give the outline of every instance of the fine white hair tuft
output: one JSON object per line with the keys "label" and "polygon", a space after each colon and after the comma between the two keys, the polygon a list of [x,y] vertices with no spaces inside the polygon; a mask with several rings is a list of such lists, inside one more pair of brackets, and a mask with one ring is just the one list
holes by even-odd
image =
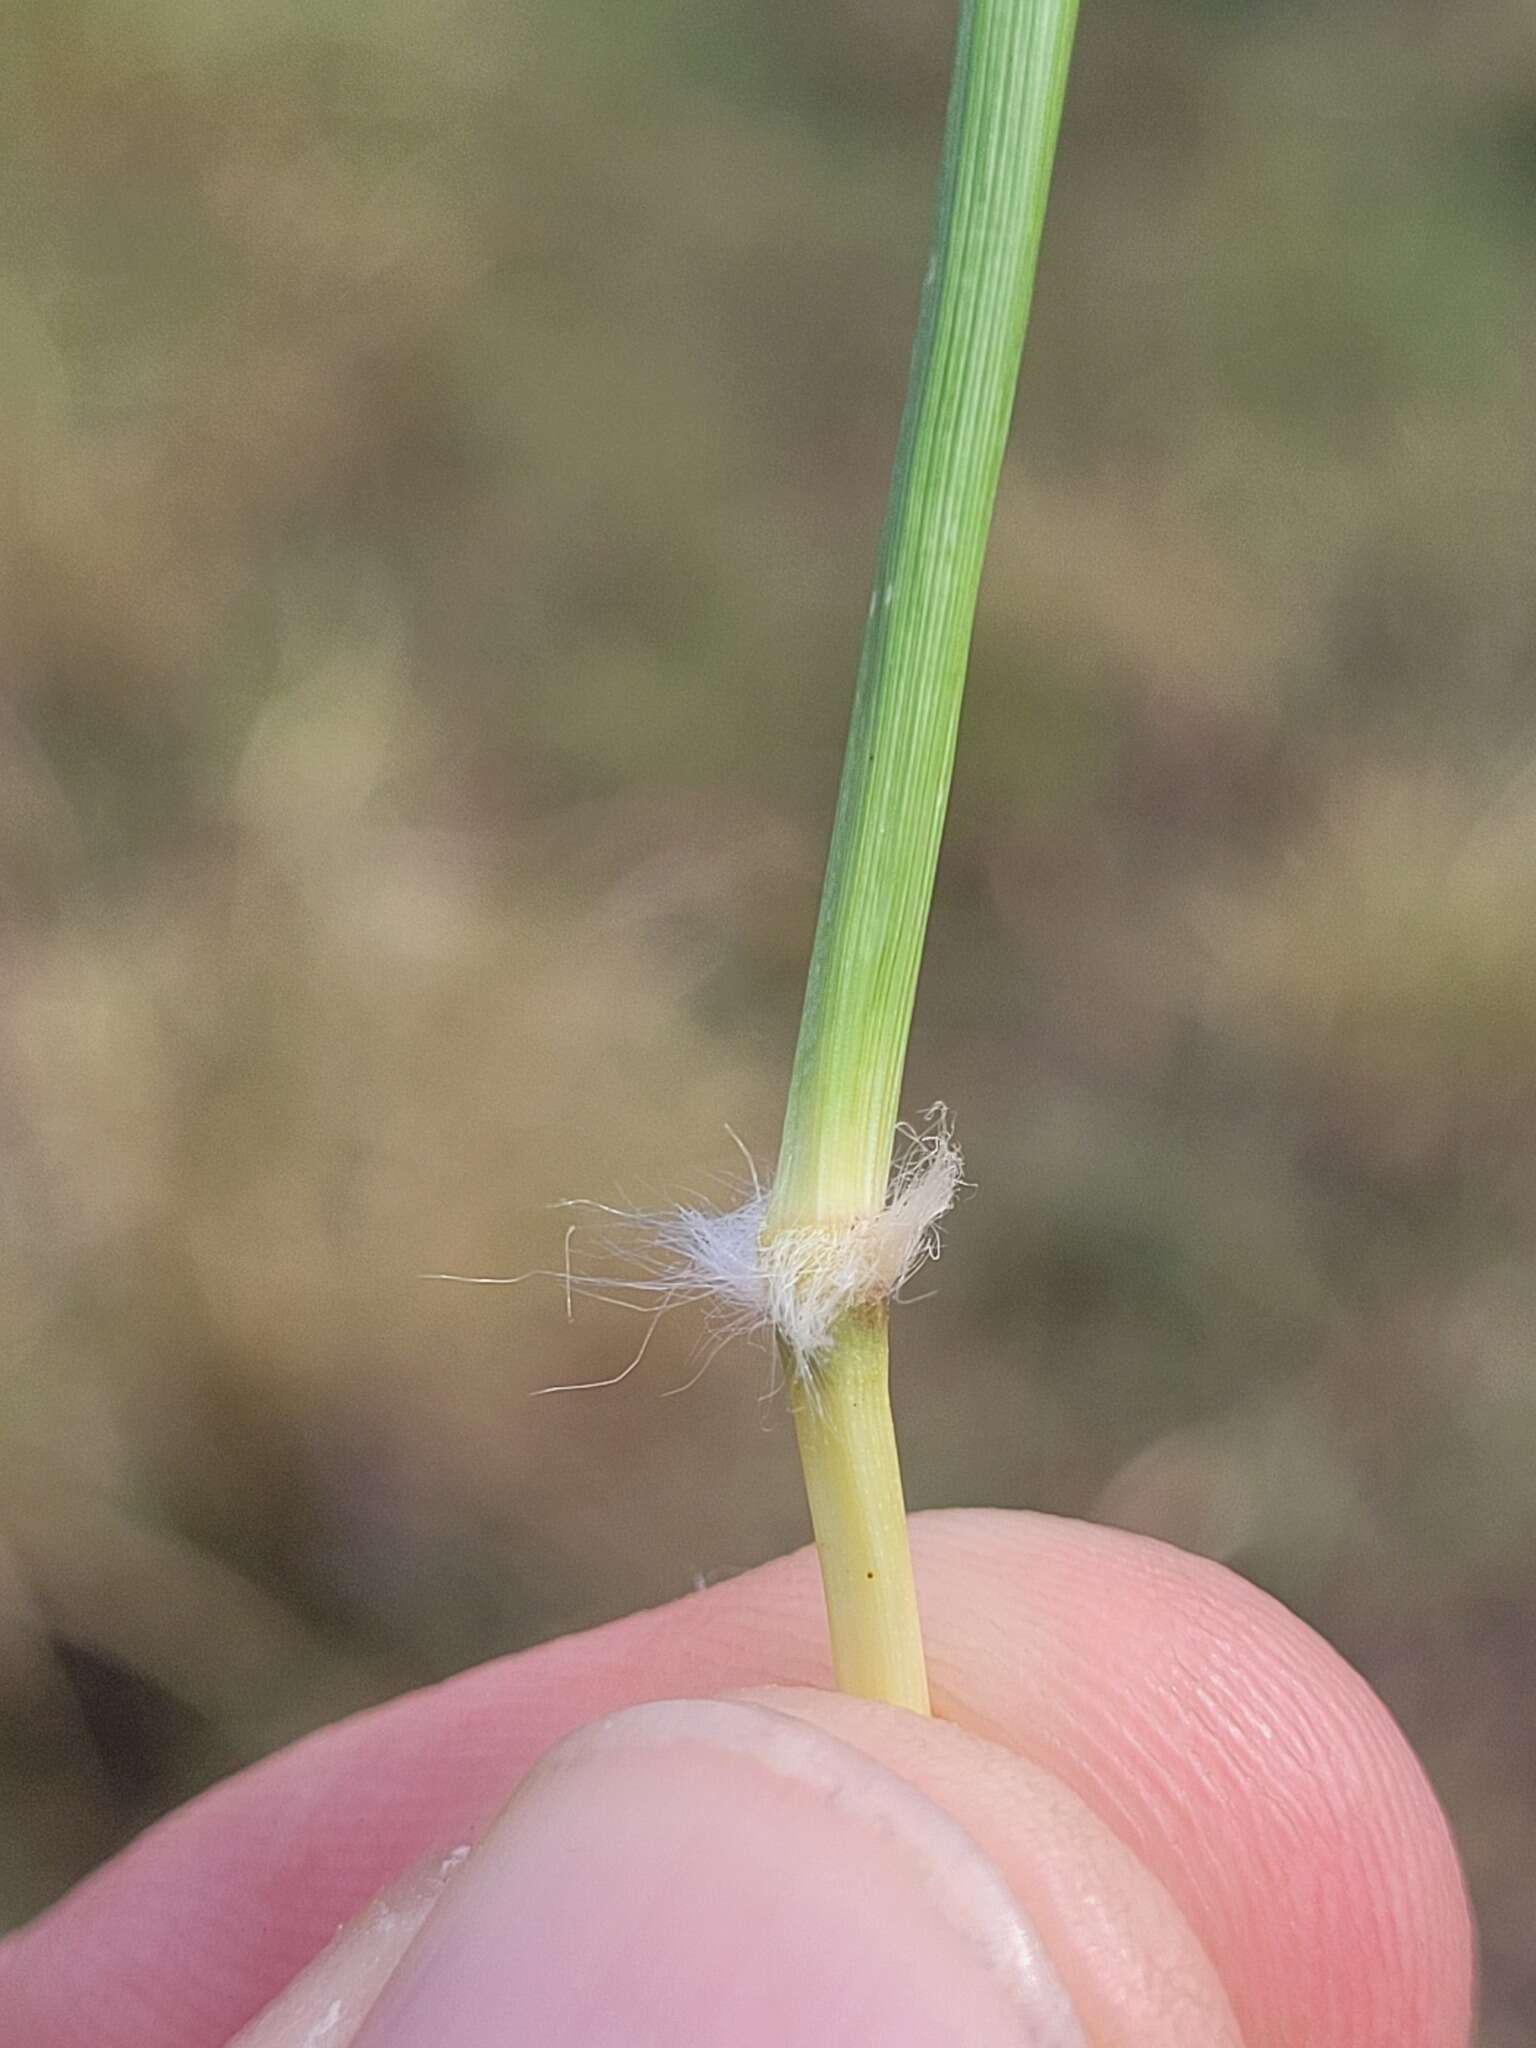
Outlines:
{"label": "fine white hair tuft", "polygon": [[840,1317],[853,1308],[888,1302],[940,1248],[937,1226],[951,1208],[963,1183],[963,1163],[944,1108],[937,1104],[920,1128],[902,1125],[887,1200],[882,1210],[843,1221],[766,1230],[771,1191],[764,1186],[743,1206],[724,1212],[684,1207],[641,1221],[658,1252],[654,1275],[642,1284],[676,1298],[702,1300],[716,1310],[724,1334],[769,1331],[778,1339],[796,1371],[811,1376],[830,1348]]}
{"label": "fine white hair tuft", "polygon": [[[650,1324],[636,1354],[624,1368],[607,1379],[578,1383],[586,1387],[614,1386],[640,1366],[660,1315],[685,1302],[701,1303],[717,1337],[708,1356],[732,1338],[769,1333],[779,1342],[790,1370],[812,1383],[831,1346],[837,1324],[849,1310],[887,1303],[940,1249],[938,1226],[963,1187],[963,1164],[944,1105],[934,1105],[920,1127],[901,1124],[886,1202],[879,1211],[832,1222],[767,1229],[772,1190],[753,1173],[753,1199],[726,1212],[684,1205],[652,1215],[579,1200],[562,1206],[596,1212],[608,1221],[603,1246],[616,1263],[608,1271],[572,1273],[570,1259],[575,1224],[566,1231],[564,1271],[498,1276],[438,1273],[421,1277],[499,1287],[539,1277],[563,1279],[568,1312],[576,1294],[649,1313]],[[539,1389],[543,1394],[576,1390],[565,1386]]]}

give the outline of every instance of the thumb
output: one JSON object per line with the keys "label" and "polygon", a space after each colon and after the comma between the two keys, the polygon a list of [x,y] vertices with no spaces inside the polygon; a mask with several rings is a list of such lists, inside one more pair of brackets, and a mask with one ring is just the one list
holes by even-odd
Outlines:
{"label": "thumb", "polygon": [[557,2048],[778,2048],[878,2040],[886,2048],[1175,2048],[1233,2048],[1239,2037],[1211,1967],[1160,1886],[1067,1788],[1034,1765],[954,1727],[820,1693],[772,1693],[734,1701],[679,1701],[629,1709],[568,1737],[528,1777],[474,1852],[419,1876],[369,1910],[239,2039],[238,2048],[494,2048],[522,2039]]}

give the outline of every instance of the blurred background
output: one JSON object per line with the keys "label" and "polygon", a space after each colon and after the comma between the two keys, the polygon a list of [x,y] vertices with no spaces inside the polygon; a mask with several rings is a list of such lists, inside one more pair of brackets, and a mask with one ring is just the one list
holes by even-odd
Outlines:
{"label": "blurred background", "polygon": [[[25,1917],[170,1803],[322,1719],[485,1657],[746,1567],[805,1536],[791,1432],[761,1354],[727,1351],[695,1383],[700,1325],[679,1311],[620,1386],[536,1401],[534,1388],[612,1374],[634,1354],[636,1319],[547,1283],[456,1289],[417,1276],[559,1267],[570,1195],[645,1206],[739,1187],[742,1142],[771,1165],[924,253],[953,19],[949,0],[469,0],[22,0],[0,29],[4,167],[0,1099],[5,1324],[0,1389],[0,1913]],[[937,1294],[899,1320],[897,1391],[914,1503],[1026,1504],[1149,1530],[1233,1563],[1297,1607],[1366,1671],[1416,1742],[1455,1821],[1483,1922],[1488,2048],[1531,2041],[1536,2023],[1536,1576],[1536,19],[1528,0],[1091,0],[1082,27],[1016,434],[1005,475],[910,1070],[909,1106],[950,1103],[976,1188],[952,1221]]]}

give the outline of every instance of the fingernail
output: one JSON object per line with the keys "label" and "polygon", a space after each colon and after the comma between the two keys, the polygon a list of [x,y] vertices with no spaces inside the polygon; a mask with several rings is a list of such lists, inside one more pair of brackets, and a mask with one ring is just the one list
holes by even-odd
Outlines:
{"label": "fingernail", "polygon": [[467,1845],[413,1866],[341,1931],[330,1945],[247,2027],[242,2029],[228,2048],[347,2048],[368,2009],[470,1853]]}
{"label": "fingernail", "polygon": [[1067,1997],[999,1873],[959,1825],[891,1772],[824,1732],[766,1707],[686,1701],[632,1709],[574,1735],[541,1764],[442,1895],[355,2037],[355,2048],[493,2048],[534,2041],[544,2048],[783,2048],[855,2043],[911,2048],[1087,2048]]}

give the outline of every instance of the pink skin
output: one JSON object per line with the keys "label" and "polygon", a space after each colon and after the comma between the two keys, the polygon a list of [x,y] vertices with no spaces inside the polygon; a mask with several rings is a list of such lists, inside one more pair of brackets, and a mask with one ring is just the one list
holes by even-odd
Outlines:
{"label": "pink skin", "polygon": [[[954,1512],[913,1525],[940,1723],[808,1690],[742,1691],[827,1685],[815,1562],[804,1553],[665,1609],[491,1665],[327,1730],[220,1787],[155,1829],[0,1953],[0,2039],[40,2048],[222,2048],[379,1892],[396,1887],[247,2037],[241,2048],[471,2048],[525,2039],[571,2048],[610,2041],[616,2012],[627,2044],[775,2043],[1090,2043],[1099,2048],[1467,2048],[1472,1946],[1461,1880],[1444,1822],[1412,1754],[1365,1685],[1295,1618],[1228,1572],[1138,1538],[1035,1516]],[[473,1839],[482,1846],[447,1874],[410,1867]],[[510,1800],[534,1761],[580,1729]]]}

